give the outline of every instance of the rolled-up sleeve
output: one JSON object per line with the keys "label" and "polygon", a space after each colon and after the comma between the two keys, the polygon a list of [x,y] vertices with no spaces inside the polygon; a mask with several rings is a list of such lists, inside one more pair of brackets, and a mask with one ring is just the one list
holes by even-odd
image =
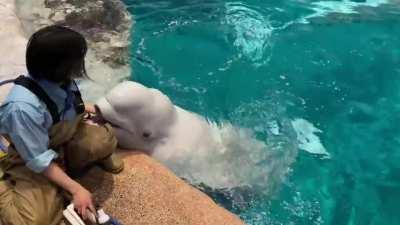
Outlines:
{"label": "rolled-up sleeve", "polygon": [[2,107],[0,116],[1,126],[0,130],[7,133],[11,139],[17,151],[25,162],[28,168],[37,173],[41,173],[48,167],[52,160],[58,157],[57,153],[51,149],[48,149],[49,143],[48,127],[46,127],[45,121],[44,112],[37,108],[26,103],[10,103]]}

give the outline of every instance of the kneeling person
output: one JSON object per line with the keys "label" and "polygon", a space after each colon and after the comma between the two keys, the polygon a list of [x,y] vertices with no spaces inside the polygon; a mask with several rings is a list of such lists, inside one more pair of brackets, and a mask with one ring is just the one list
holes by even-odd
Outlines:
{"label": "kneeling person", "polygon": [[90,107],[85,107],[73,78],[87,78],[84,65],[84,59],[87,49],[86,41],[82,35],[68,28],[60,26],[50,26],[42,29],[33,34],[29,41],[26,52],[26,62],[29,76],[21,76],[14,81],[15,84],[4,103],[0,107],[0,135],[4,136],[10,144],[5,156],[0,157],[0,223],[4,225],[57,225],[61,222],[64,199],[60,193],[64,191],[70,194],[76,209],[83,217],[87,217],[87,210],[94,210],[91,194],[72,178],[89,165],[97,163],[109,172],[118,173],[123,169],[123,163],[114,153],[117,143],[111,127],[107,124],[93,125],[85,122],[84,114]]}

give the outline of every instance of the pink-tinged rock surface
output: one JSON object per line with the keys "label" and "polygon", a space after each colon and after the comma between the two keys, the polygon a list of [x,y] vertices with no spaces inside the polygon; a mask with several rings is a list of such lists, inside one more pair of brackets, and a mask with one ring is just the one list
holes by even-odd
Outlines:
{"label": "pink-tinged rock surface", "polygon": [[218,205],[206,195],[177,177],[168,169],[150,157],[142,153],[136,152],[124,152],[120,153],[124,160],[125,168],[123,172],[117,175],[113,175],[104,172],[100,169],[94,168],[87,173],[82,179],[82,183],[92,192],[97,202],[109,213],[125,225],[192,225],[234,225],[244,224],[239,218]]}

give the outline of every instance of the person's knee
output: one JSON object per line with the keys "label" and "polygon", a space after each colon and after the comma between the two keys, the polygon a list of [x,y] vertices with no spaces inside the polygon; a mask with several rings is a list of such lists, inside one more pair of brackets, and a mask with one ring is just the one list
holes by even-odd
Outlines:
{"label": "person's knee", "polygon": [[92,146],[91,147],[91,151],[95,158],[97,159],[101,159],[106,157],[110,155],[116,150],[117,144],[117,140],[115,136],[111,126],[107,125],[103,126],[93,126],[91,127],[92,131],[91,135],[90,132],[87,139],[88,145]]}
{"label": "person's knee", "polygon": [[112,129],[109,125],[102,126],[98,126],[94,125],[84,124],[79,129],[72,140],[67,144],[66,150],[66,154],[70,165],[73,169],[77,169],[82,168],[89,164],[94,162],[105,158],[111,155],[115,150],[117,146],[117,140]]}
{"label": "person's knee", "polygon": [[12,190],[8,190],[0,195],[0,224],[9,225],[40,225],[41,222],[34,207],[27,205],[20,206],[18,199],[14,197],[14,193]]}

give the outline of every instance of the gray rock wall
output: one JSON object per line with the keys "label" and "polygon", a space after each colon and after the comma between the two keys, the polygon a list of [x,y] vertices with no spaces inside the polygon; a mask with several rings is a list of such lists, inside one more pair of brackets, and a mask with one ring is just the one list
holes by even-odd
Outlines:
{"label": "gray rock wall", "polygon": [[131,17],[124,4],[119,0],[38,0],[32,1],[20,0],[16,0],[16,11],[27,37],[40,28],[52,24],[57,24],[67,26],[82,33],[88,41],[89,49],[86,62],[88,74],[95,82],[83,82],[81,85],[85,98],[90,101],[93,101],[102,95],[108,90],[122,80],[130,76],[131,71],[130,69],[129,44],[132,22]]}

